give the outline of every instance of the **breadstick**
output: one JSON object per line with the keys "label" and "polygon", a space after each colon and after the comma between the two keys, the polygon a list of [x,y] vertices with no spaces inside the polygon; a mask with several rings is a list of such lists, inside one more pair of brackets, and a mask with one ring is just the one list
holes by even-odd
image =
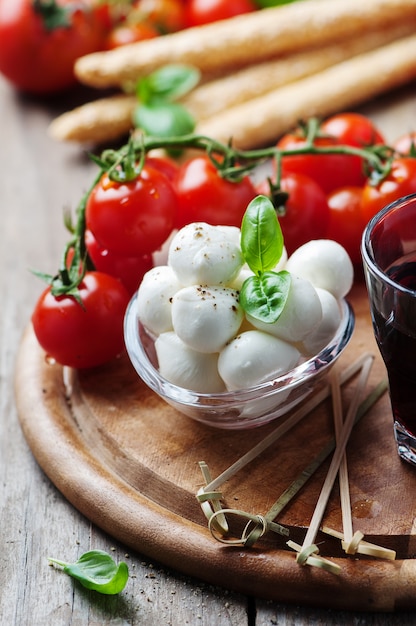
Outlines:
{"label": "breadstick", "polygon": [[316,74],[285,86],[223,112],[208,120],[201,122],[196,129],[197,133],[209,136],[223,142],[233,141],[233,145],[241,149],[250,149],[274,142],[280,135],[296,125],[299,120],[313,116],[324,117],[357,105],[375,96],[411,81],[416,78],[416,34],[345,61]]}
{"label": "breadstick", "polygon": [[209,82],[195,89],[184,97],[180,102],[199,120],[204,120],[215,115],[219,112],[320,71],[354,56],[373,49],[415,32],[415,25],[406,23],[373,32],[367,32],[365,37],[353,37],[318,49],[308,50],[249,66],[224,77]]}
{"label": "breadstick", "polygon": [[206,72],[237,65],[244,65],[282,54],[337,41],[349,35],[359,36],[364,35],[368,28],[384,28],[394,23],[411,21],[416,18],[416,0],[304,0],[292,4],[266,9],[201,26],[187,29],[160,37],[124,46],[114,50],[90,54],[80,58],[75,65],[75,72],[80,81],[92,86],[103,87],[119,85],[147,74],[159,67],[169,63],[189,63]]}
{"label": "breadstick", "polygon": [[[404,24],[391,28],[368,33],[366,37],[356,38],[314,50],[295,54],[253,65],[199,86],[181,99],[182,103],[194,117],[199,121],[209,118],[224,110],[284,85],[312,74],[359,53],[372,49],[410,33],[414,30],[412,24]],[[132,126],[132,117],[137,101],[136,96],[126,95],[119,95],[96,100],[65,113],[53,120],[48,130],[50,136],[58,140],[100,144],[117,138],[128,133]]]}
{"label": "breadstick", "polygon": [[132,117],[134,109],[138,102],[135,95],[120,94],[96,100],[80,106],[55,118],[48,127],[48,134],[55,139],[65,141],[72,141],[83,143],[99,144],[117,139],[128,133],[133,126]]}

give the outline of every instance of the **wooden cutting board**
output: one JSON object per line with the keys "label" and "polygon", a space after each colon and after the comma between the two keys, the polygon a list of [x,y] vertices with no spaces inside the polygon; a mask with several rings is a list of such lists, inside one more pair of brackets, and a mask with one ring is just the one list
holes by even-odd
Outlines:
{"label": "wooden cutting board", "polygon": [[[280,421],[249,431],[222,431],[194,422],[160,400],[139,380],[126,356],[102,368],[80,372],[72,377],[72,393],[68,396],[61,367],[47,362],[29,326],[23,336],[18,356],[15,379],[17,408],[23,432],[40,466],[69,501],[90,520],[130,548],[184,573],[240,592],[274,600],[341,609],[388,611],[416,607],[416,469],[400,461],[396,451],[388,393],[384,394],[355,427],[347,447],[352,513],[354,529],[363,532],[367,540],[398,551],[395,561],[343,554],[338,540],[320,533],[317,538],[321,554],[342,567],[340,576],[296,563],[294,552],[286,547],[286,538],[270,532],[251,548],[231,547],[218,542],[208,531],[206,519],[195,496],[203,482],[198,463],[205,460],[215,478],[274,429]],[[333,435],[331,404],[326,400],[297,426],[221,486],[223,506],[264,515],[280,495]],[[353,339],[337,365],[341,369],[369,350],[376,356],[367,391],[371,391],[386,375],[373,336],[364,284],[358,282],[349,297],[357,318]],[[290,530],[290,539],[302,543],[329,466],[327,460],[277,518]],[[342,531],[339,491],[336,481],[323,521],[329,527]],[[356,381],[351,382],[342,393],[345,404],[351,399]]]}

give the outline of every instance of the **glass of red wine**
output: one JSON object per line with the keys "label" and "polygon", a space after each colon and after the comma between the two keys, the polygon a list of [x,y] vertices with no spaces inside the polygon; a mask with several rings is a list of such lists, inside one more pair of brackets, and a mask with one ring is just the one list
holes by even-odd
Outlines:
{"label": "glass of red wine", "polygon": [[375,337],[387,370],[394,425],[394,431],[399,457],[416,466],[416,194],[399,199],[381,210],[368,224],[364,232],[362,242],[362,256]]}

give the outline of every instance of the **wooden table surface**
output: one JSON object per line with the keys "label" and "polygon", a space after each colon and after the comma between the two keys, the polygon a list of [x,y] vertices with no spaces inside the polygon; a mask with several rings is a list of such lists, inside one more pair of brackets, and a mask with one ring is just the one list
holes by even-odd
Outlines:
{"label": "wooden table surface", "polygon": [[[22,434],[16,412],[13,387],[15,358],[21,335],[30,318],[31,310],[43,286],[30,272],[31,268],[52,273],[57,267],[60,253],[66,238],[62,217],[64,208],[74,209],[86,187],[90,184],[95,168],[79,146],[56,143],[47,137],[47,125],[55,115],[67,109],[86,93],[74,94],[71,104],[63,97],[43,102],[20,96],[0,78],[0,210],[1,214],[0,243],[0,473],[0,624],[30,626],[142,625],[175,626],[189,625],[211,626],[321,625],[409,625],[415,623],[416,613],[391,614],[344,612],[281,604],[239,595],[184,576],[138,554],[134,554],[94,526],[66,501],[38,466]],[[118,597],[106,597],[83,589],[69,577],[48,565],[48,556],[72,561],[88,549],[101,549],[113,553],[116,560],[128,560],[131,576],[126,588]],[[362,107],[361,111],[372,116],[390,141],[407,131],[416,129],[415,83]]]}

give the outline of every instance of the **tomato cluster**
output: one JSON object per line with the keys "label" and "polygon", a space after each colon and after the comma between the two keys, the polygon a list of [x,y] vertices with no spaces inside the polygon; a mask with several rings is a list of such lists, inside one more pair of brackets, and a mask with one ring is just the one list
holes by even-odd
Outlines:
{"label": "tomato cluster", "polygon": [[[55,277],[39,298],[32,316],[33,327],[39,342],[50,358],[64,365],[80,368],[100,365],[117,356],[123,349],[123,316],[129,300],[138,287],[145,272],[153,266],[153,254],[158,251],[177,226],[196,221],[208,221],[213,224],[223,224],[239,226],[248,203],[256,196],[256,189],[247,175],[237,182],[224,180],[208,156],[191,158],[180,165],[168,157],[148,156],[136,175],[129,177],[120,172],[115,180],[105,171],[89,192],[82,217],[85,222],[81,243],[88,258],[71,270],[75,254],[74,247],[70,248],[64,271],[60,270],[58,283]],[[72,274],[72,283],[67,275]]]}
{"label": "tomato cluster", "polygon": [[[411,154],[412,134],[399,139],[395,146],[389,173],[376,184],[370,177],[362,157],[349,154],[317,154],[307,153],[282,156],[280,188],[289,194],[280,222],[289,254],[306,241],[323,237],[336,240],[346,248],[354,264],[361,264],[360,243],[364,227],[371,217],[387,204],[400,197],[416,192],[416,160]],[[341,113],[326,119],[321,125],[313,145],[321,147],[335,148],[341,146],[364,148],[386,144],[381,132],[369,118],[355,113]],[[306,145],[307,137],[295,131],[284,135],[276,146],[282,150],[296,150]],[[259,188],[264,194],[265,186],[264,180]]]}
{"label": "tomato cluster", "polygon": [[33,94],[49,94],[67,89],[77,84],[73,70],[74,64],[79,57],[94,52],[112,49],[128,44],[156,37],[192,26],[208,23],[257,9],[254,0],[212,0],[208,3],[201,0],[0,0],[0,72],[19,89]]}
{"label": "tomato cluster", "polygon": [[[123,315],[129,300],[138,287],[145,272],[152,268],[154,256],[170,237],[173,231],[189,223],[203,221],[215,225],[240,226],[248,204],[260,193],[266,194],[270,181],[255,183],[249,174],[255,165],[250,152],[244,153],[210,139],[203,147],[198,136],[175,140],[190,148],[205,148],[204,152],[179,163],[166,156],[154,156],[153,148],[170,142],[146,137],[134,148],[134,141],[111,155],[108,161],[98,159],[102,170],[78,209],[78,228],[65,257],[65,267],[60,269],[38,301],[32,317],[35,334],[49,356],[62,364],[80,368],[98,365],[118,355],[123,349]],[[320,238],[333,239],[344,246],[355,264],[360,263],[360,243],[364,225],[381,207],[402,196],[416,192],[416,163],[413,134],[399,139],[393,147],[385,146],[383,136],[370,120],[357,114],[347,113],[331,117],[322,124],[311,140],[294,133],[283,136],[276,147],[258,151],[259,162],[272,155],[281,174],[279,181],[272,181],[273,198],[278,212],[285,206],[280,221],[286,247],[289,254],[305,242]],[[376,155],[378,170],[369,156]]]}

